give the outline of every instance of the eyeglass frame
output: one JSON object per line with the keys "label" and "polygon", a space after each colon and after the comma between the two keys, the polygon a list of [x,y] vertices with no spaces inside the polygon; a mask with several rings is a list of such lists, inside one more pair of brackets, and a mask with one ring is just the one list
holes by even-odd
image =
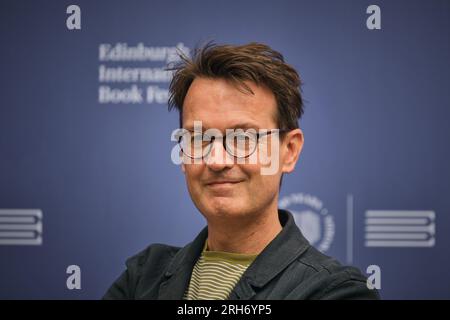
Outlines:
{"label": "eyeglass frame", "polygon": [[[249,157],[256,151],[258,142],[261,137],[270,135],[275,132],[282,134],[286,133],[294,129],[279,129],[276,128],[272,129],[267,129],[267,131],[261,133],[256,131],[256,140],[255,147],[252,152],[247,155],[243,157],[240,157],[231,153],[230,152],[227,147],[226,141],[228,136],[235,132],[234,131],[221,137],[223,141],[222,142],[224,148],[227,153],[231,156],[237,159],[245,159]],[[210,136],[211,140],[201,140],[209,142],[208,146],[209,148],[208,152],[204,155],[202,153],[201,157],[194,157],[186,153],[181,145],[181,140],[184,136],[182,134],[178,133],[179,136],[177,142],[183,154],[192,159],[203,159],[208,156],[212,149],[212,145],[216,137],[217,136]],[[183,128],[178,129],[181,131],[196,132],[194,131]],[[202,136],[206,134],[202,132]]]}

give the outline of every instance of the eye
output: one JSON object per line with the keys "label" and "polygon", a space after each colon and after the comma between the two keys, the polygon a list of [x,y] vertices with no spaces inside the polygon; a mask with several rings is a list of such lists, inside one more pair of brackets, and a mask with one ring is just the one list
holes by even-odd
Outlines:
{"label": "eye", "polygon": [[235,133],[231,134],[228,138],[227,144],[235,151],[238,150],[247,150],[251,149],[255,142],[255,136],[249,133],[244,133],[240,132],[242,133]]}

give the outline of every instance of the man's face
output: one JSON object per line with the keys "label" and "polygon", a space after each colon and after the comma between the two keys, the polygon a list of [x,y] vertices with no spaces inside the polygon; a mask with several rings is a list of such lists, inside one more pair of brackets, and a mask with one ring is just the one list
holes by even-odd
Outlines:
{"label": "man's face", "polygon": [[[192,163],[182,165],[185,174],[189,192],[194,203],[202,214],[207,218],[226,218],[242,216],[250,217],[265,212],[269,208],[276,208],[281,174],[294,168],[283,166],[285,147],[280,141],[280,155],[274,155],[280,163],[276,172],[271,175],[262,175],[260,161],[250,163],[240,164],[224,150],[222,143],[214,141],[209,156],[211,161],[204,160],[197,164]],[[249,82],[245,82],[255,94],[243,93],[231,83],[223,79],[196,78],[191,85],[184,100],[182,121],[183,127],[189,130],[194,130],[194,121],[201,121],[203,131],[214,128],[225,134],[227,129],[272,129],[277,128],[276,120],[277,106],[273,93],[268,89]],[[270,140],[270,135],[266,140]]]}

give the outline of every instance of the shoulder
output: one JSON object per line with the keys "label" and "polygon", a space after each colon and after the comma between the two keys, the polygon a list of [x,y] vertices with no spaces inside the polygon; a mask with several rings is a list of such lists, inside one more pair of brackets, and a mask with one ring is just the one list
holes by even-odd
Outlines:
{"label": "shoulder", "polygon": [[357,267],[342,265],[339,261],[320,252],[311,245],[306,252],[299,257],[294,263],[292,271],[296,272],[302,278],[296,291],[296,294],[300,294],[309,299],[380,299],[377,290],[372,290],[367,287],[367,279]]}
{"label": "shoulder", "polygon": [[181,248],[179,247],[156,243],[150,245],[143,250],[127,259],[126,261],[126,265],[128,269],[134,269],[138,272],[150,264],[159,265],[163,267],[169,263]]}
{"label": "shoulder", "polygon": [[147,248],[132,256],[126,260],[126,269],[112,285],[102,299],[135,299],[140,292],[146,290],[150,296],[157,294],[158,287],[166,269],[173,259],[176,254],[181,248],[162,244],[150,244]]}

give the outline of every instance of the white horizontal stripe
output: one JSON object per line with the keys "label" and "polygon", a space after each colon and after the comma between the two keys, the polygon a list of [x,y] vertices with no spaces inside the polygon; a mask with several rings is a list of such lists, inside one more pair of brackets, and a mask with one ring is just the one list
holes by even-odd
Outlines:
{"label": "white horizontal stripe", "polygon": [[436,239],[432,238],[427,241],[378,241],[376,240],[366,241],[366,246],[369,247],[433,247],[435,243],[435,240]]}
{"label": "white horizontal stripe", "polygon": [[34,223],[36,222],[36,218],[32,216],[0,216],[0,223]]}
{"label": "white horizontal stripe", "polygon": [[39,232],[42,232],[42,224],[43,223],[39,222],[35,224],[0,224],[0,230],[15,230],[19,231],[28,230],[35,230]]}
{"label": "white horizontal stripe", "polygon": [[413,239],[418,240],[424,240],[428,238],[430,236],[426,233],[367,233],[365,238],[369,240],[374,239],[390,239],[409,240]]}
{"label": "white horizontal stripe", "polygon": [[39,237],[35,239],[12,239],[14,238],[6,239],[0,239],[0,245],[41,245],[42,243],[42,239],[43,238]]}
{"label": "white horizontal stripe", "polygon": [[389,232],[387,231],[394,232],[427,232],[435,234],[434,233],[434,229],[435,225],[433,223],[432,225],[426,226],[366,226],[366,232]]}
{"label": "white horizontal stripe", "polygon": [[32,216],[40,218],[42,218],[42,211],[39,209],[0,209],[0,217],[1,215],[12,216]]}
{"label": "white horizontal stripe", "polygon": [[431,219],[435,219],[435,215],[434,211],[416,211],[396,210],[370,210],[366,211],[366,218],[375,217],[427,217]]}
{"label": "white horizontal stripe", "polygon": [[34,231],[0,231],[0,238],[10,237],[13,238],[35,238],[36,236],[36,232]]}
{"label": "white horizontal stripe", "polygon": [[427,218],[367,218],[366,220],[366,224],[376,225],[377,224],[384,224],[388,225],[393,224],[399,225],[397,224],[404,225],[428,225],[429,223],[429,219]]}

